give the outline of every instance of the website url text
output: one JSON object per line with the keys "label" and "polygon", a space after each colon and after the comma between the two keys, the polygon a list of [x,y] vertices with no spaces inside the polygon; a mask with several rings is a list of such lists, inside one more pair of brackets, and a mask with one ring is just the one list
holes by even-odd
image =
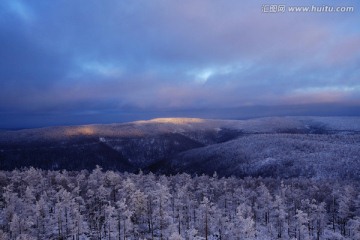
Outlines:
{"label": "website url text", "polygon": [[354,12],[354,7],[352,6],[330,6],[326,5],[316,6],[315,5],[309,6],[290,6],[278,4],[269,4],[265,5],[262,5],[262,12],[265,13],[283,13],[287,12],[302,13],[345,13]]}

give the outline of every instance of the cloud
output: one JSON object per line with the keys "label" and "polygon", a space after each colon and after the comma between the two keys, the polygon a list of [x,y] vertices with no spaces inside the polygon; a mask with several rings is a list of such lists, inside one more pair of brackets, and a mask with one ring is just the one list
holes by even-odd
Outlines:
{"label": "cloud", "polygon": [[3,4],[9,14],[13,15],[21,20],[26,23],[31,23],[34,19],[34,14],[31,8],[22,1],[20,0],[4,0],[2,4]]}
{"label": "cloud", "polygon": [[[334,102],[341,105],[360,101],[359,76],[360,53],[356,50],[360,47],[360,31],[356,24],[360,19],[358,2],[352,0],[343,4],[355,6],[355,13],[300,13],[266,14],[261,12],[262,3],[254,1],[217,0],[181,1],[111,1],[101,2],[95,0],[79,1],[41,1],[31,2],[15,0],[0,2],[0,42],[2,49],[0,56],[0,112],[16,111],[20,113],[38,111],[46,112],[60,109],[83,112],[120,111],[126,108],[147,109],[197,109],[237,107],[246,106]],[[315,3],[311,1],[293,1],[285,4],[302,5]],[[316,5],[333,4],[326,1],[316,1]]]}

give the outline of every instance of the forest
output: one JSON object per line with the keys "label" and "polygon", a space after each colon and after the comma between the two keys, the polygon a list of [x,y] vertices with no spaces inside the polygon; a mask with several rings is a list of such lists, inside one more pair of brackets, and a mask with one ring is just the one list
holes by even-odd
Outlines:
{"label": "forest", "polygon": [[320,179],[290,178],[292,179],[219,177],[215,172],[213,176],[203,175],[199,176],[186,174],[166,175],[144,174],[141,170],[138,174],[105,171],[98,165],[93,171],[53,171],[31,168],[9,171],[0,171],[0,240],[17,239],[71,239],[75,240],[86,239],[130,240],[137,239],[181,240],[197,240],[284,239],[310,240],[315,239],[360,239],[360,187],[357,181],[340,181]]}

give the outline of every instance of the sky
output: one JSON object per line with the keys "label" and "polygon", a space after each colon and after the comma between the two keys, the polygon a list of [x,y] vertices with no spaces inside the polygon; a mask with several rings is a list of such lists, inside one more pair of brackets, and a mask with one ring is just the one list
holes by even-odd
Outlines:
{"label": "sky", "polygon": [[[156,117],[195,117],[236,119],[276,115],[360,115],[360,2],[350,0],[314,1],[300,0],[259,1],[255,0],[150,0],[33,0],[1,0],[0,5],[0,128],[15,128],[131,121]],[[354,6],[353,12],[291,12],[287,9],[292,6]],[[268,13],[269,6],[275,4],[286,5],[286,12]]]}

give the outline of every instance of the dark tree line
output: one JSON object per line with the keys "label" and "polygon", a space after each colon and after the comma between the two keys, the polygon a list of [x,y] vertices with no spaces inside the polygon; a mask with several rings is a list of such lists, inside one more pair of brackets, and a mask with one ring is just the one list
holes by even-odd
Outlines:
{"label": "dark tree line", "polygon": [[211,177],[205,175],[193,177],[187,174],[169,176],[149,174],[132,174],[109,171],[105,172],[99,167],[90,172],[86,170],[78,172],[58,171],[48,171],[31,168],[19,171],[0,171],[0,239],[110,239],[166,239],[173,240],[190,239],[224,240],[251,239],[360,239],[360,187],[358,182],[339,182],[328,180],[297,179],[282,180],[271,178],[220,178],[215,174]]}

